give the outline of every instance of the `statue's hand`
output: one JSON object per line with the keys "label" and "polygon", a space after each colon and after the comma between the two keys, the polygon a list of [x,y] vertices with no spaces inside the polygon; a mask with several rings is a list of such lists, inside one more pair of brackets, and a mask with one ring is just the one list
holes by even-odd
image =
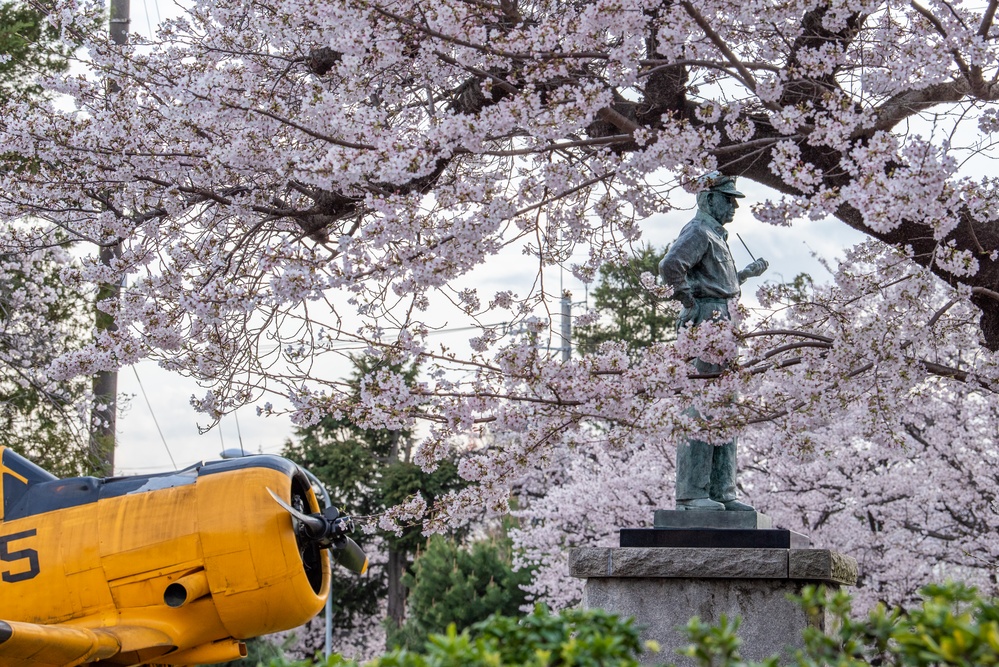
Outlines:
{"label": "statue's hand", "polygon": [[746,266],[743,272],[746,276],[750,276],[754,277],[762,275],[767,270],[769,266],[768,262],[764,259],[760,258]]}
{"label": "statue's hand", "polygon": [[684,307],[688,308],[692,308],[695,304],[693,297],[687,292],[674,292],[674,298],[681,303]]}

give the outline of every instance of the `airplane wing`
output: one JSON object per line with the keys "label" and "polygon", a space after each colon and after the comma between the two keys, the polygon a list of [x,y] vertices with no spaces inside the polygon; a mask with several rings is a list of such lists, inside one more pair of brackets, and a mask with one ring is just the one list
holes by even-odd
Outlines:
{"label": "airplane wing", "polygon": [[[144,664],[149,660],[175,651],[177,647],[168,635],[154,628],[135,625],[121,625],[95,629],[66,625],[46,625],[22,622],[0,620],[0,667],[75,667],[82,664],[116,657],[114,664]],[[228,659],[232,661],[235,649],[227,651]],[[217,651],[220,647],[210,646]]]}
{"label": "airplane wing", "polygon": [[121,646],[117,638],[108,632],[68,626],[46,625],[9,621],[0,621],[0,663],[5,667],[74,667],[85,662],[112,657],[120,651]]}

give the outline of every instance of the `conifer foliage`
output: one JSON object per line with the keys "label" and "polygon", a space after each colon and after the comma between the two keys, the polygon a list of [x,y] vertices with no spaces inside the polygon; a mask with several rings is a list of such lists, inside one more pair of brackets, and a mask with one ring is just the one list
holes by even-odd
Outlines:
{"label": "conifer foliage", "polygon": [[[326,416],[316,424],[299,429],[295,440],[287,442],[283,454],[307,468],[323,482],[335,507],[352,516],[364,531],[355,537],[367,552],[372,563],[368,575],[360,578],[339,568],[332,570],[333,625],[339,642],[352,642],[384,621],[391,631],[405,621],[406,599],[404,579],[416,554],[425,542],[418,522],[388,530],[376,530],[379,518],[387,509],[417,497],[433,502],[435,497],[461,486],[454,461],[445,461],[433,472],[424,472],[412,462],[413,435],[406,429],[365,428],[347,417]],[[351,381],[356,392],[361,393],[365,375],[378,363],[364,357],[357,357]],[[320,618],[312,622],[313,629],[305,640],[305,653],[321,648]],[[399,370],[409,383],[415,381],[416,368]]]}
{"label": "conifer foliage", "polygon": [[513,570],[509,545],[507,539],[477,540],[466,546],[438,535],[431,538],[404,579],[408,592],[408,617],[406,623],[395,636],[390,636],[389,645],[421,649],[430,633],[444,634],[453,623],[459,632],[495,614],[517,616],[526,600],[526,592],[520,588],[531,580],[530,569]]}

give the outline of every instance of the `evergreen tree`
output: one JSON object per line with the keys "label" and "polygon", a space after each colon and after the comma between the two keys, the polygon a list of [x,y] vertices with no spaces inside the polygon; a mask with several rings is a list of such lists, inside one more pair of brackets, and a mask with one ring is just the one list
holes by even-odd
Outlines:
{"label": "evergreen tree", "polygon": [[58,29],[47,23],[44,13],[31,4],[18,0],[8,0],[0,3],[0,103],[15,97],[38,96],[43,91],[35,80],[37,76],[66,70],[69,47],[60,42]]}
{"label": "evergreen tree", "polygon": [[653,277],[658,275],[658,264],[665,251],[647,245],[640,248],[638,254],[622,263],[605,263],[599,268],[599,284],[591,293],[595,309],[600,316],[600,320],[593,324],[578,326],[572,332],[577,349],[584,355],[594,352],[600,344],[609,341],[619,341],[626,344],[631,355],[655,342],[675,339],[676,312],[661,298],[641,284],[642,273],[650,273]]}
{"label": "evergreen tree", "polygon": [[[412,462],[413,434],[406,430],[369,429],[359,426],[345,416],[326,415],[318,424],[297,430],[297,441],[287,443],[283,455],[306,467],[326,485],[334,505],[354,517],[372,517],[418,493],[430,504],[437,496],[462,486],[454,461],[445,461],[429,474]],[[402,529],[400,534],[377,530],[376,536],[388,553],[384,564],[375,559],[366,577],[359,578],[338,568],[333,569],[333,625],[340,631],[352,629],[365,618],[378,613],[380,605],[387,596],[389,628],[398,627],[405,619],[405,592],[403,578],[415,554],[425,541],[419,525]],[[355,368],[350,381],[354,391],[359,393],[361,380],[366,373],[376,370],[378,363],[366,358],[354,358]],[[403,372],[407,382],[415,381],[417,370],[412,367]],[[356,538],[365,547],[365,536],[360,535]]]}
{"label": "evergreen tree", "polygon": [[[86,443],[86,420],[81,411],[87,390],[86,380],[53,381],[48,370],[49,363],[60,354],[80,346],[88,328],[84,313],[89,306],[85,296],[61,280],[59,271],[70,259],[64,248],[65,235],[56,233],[34,251],[0,254],[0,432],[0,445],[8,446],[58,476],[74,476],[89,471]],[[19,0],[0,1],[0,118],[6,117],[2,107],[17,100],[39,100],[45,95],[36,77],[66,70],[70,46],[60,42],[59,31],[47,22],[45,14],[32,4]],[[15,169],[32,168],[35,158],[22,158],[0,150],[8,167]],[[14,225],[5,221],[0,231],[7,240],[20,238]]]}
{"label": "evergreen tree", "polygon": [[[59,280],[59,268],[68,261],[68,254],[60,247],[17,255],[0,255],[0,405],[0,445],[10,447],[56,475],[73,476],[89,471],[85,415],[88,383],[85,377],[54,382],[49,371],[53,358],[82,346],[86,332],[87,301],[78,291]],[[0,225],[0,232],[15,233],[10,227]]]}
{"label": "evergreen tree", "polygon": [[420,650],[430,633],[444,633],[452,622],[459,632],[495,614],[516,616],[526,601],[526,592],[521,588],[531,580],[531,571],[527,569],[514,571],[509,539],[477,541],[465,548],[455,540],[436,535],[429,540],[426,550],[416,559],[410,572],[405,575],[404,582],[409,591],[407,620],[400,630],[389,637],[389,646]]}

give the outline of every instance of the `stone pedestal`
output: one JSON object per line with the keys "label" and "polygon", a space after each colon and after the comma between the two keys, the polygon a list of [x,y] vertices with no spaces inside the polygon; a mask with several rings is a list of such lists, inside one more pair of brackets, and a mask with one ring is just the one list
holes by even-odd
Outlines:
{"label": "stone pedestal", "polygon": [[755,511],[701,511],[682,511],[661,509],[654,512],[654,527],[675,529],[684,528],[754,529],[773,529],[771,516]]}
{"label": "stone pedestal", "polygon": [[[855,559],[829,550],[785,548],[723,548],[697,546],[675,547],[577,548],[570,553],[570,574],[586,580],[582,605],[587,608],[601,608],[636,620],[643,633],[643,640],[657,640],[663,651],[646,657],[649,664],[670,663],[692,666],[693,662],[675,652],[689,644],[680,630],[694,615],[709,623],[717,622],[721,615],[741,617],[742,656],[747,659],[760,660],[778,653],[790,657],[790,649],[801,645],[801,630],[810,625],[825,629],[826,619],[809,619],[797,605],[787,599],[788,594],[798,594],[806,584],[854,585],[858,576]],[[719,536],[710,535],[707,541],[717,543]],[[696,529],[676,529],[688,535]],[[727,529],[708,529],[722,534]]]}

